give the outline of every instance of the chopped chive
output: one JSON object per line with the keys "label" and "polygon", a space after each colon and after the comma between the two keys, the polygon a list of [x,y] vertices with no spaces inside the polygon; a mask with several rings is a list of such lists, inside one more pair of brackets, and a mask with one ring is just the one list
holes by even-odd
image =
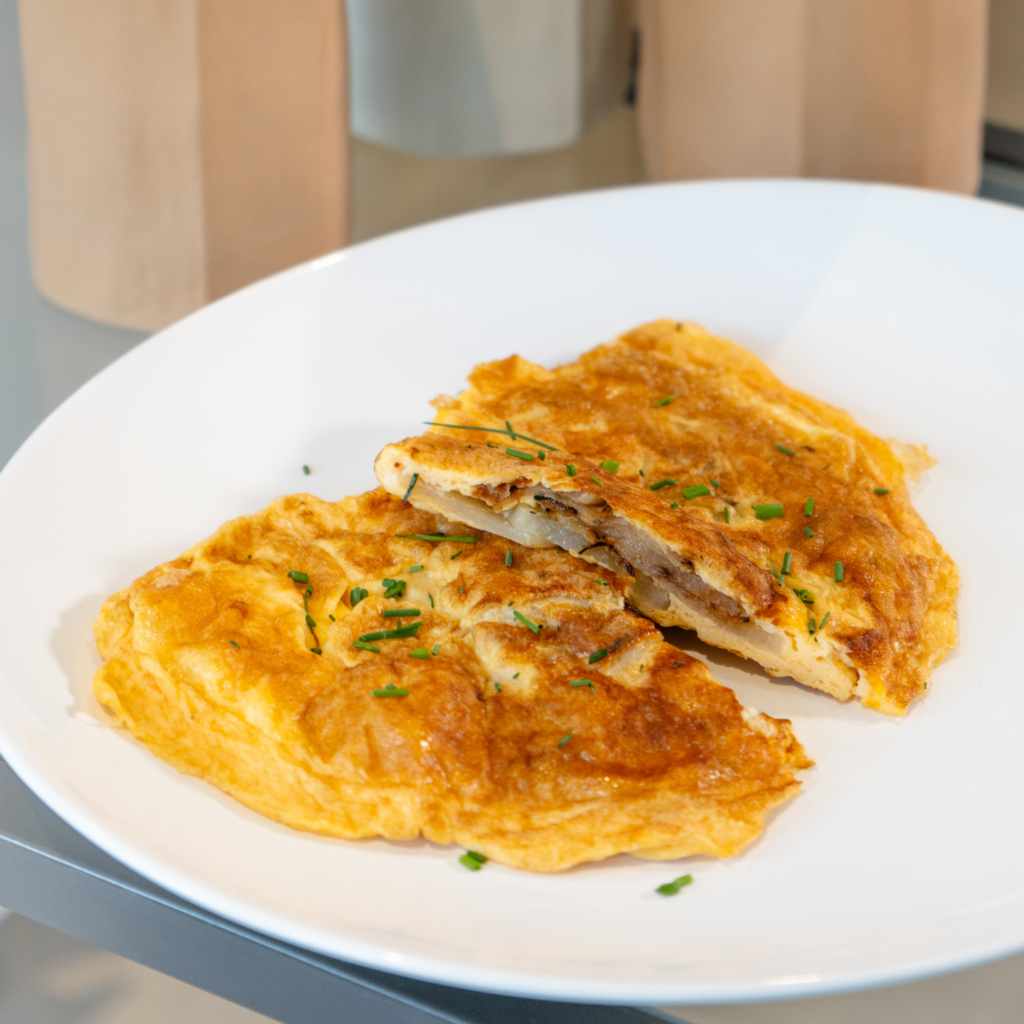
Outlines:
{"label": "chopped chive", "polygon": [[677,668],[685,666],[687,663],[684,661],[678,661],[671,666],[672,669]]}
{"label": "chopped chive", "polygon": [[316,623],[308,613],[304,616],[308,627],[312,630],[316,628]]}
{"label": "chopped chive", "polygon": [[785,454],[791,456],[795,455],[795,452],[787,447],[781,444],[775,444],[775,448]]}
{"label": "chopped chive", "polygon": [[680,506],[679,505],[678,501],[673,501],[675,502],[670,503],[670,508],[672,509],[676,509]]}
{"label": "chopped chive", "polygon": [[834,582],[842,582],[844,578],[844,571],[842,562],[838,561],[834,563]]}
{"label": "chopped chive", "polygon": [[367,589],[356,587],[350,591],[350,603],[353,608],[363,600],[369,596]]}
{"label": "chopped chive", "polygon": [[534,455],[511,448],[505,448],[505,454],[506,454],[524,461],[533,461],[535,457]]}
{"label": "chopped chive", "polygon": [[393,684],[389,684],[384,688],[371,691],[372,696],[377,698],[384,697],[404,697],[408,695],[409,690],[405,688],[398,688]]}
{"label": "chopped chive", "polygon": [[506,567],[512,567],[512,554],[511,550],[506,550],[505,563]]}
{"label": "chopped chive", "polygon": [[389,588],[395,585],[396,581],[390,578],[386,578],[381,581],[383,587]]}
{"label": "chopped chive", "polygon": [[403,498],[403,501],[407,502],[412,491],[418,481],[419,477],[419,473],[414,473],[408,488]]}
{"label": "chopped chive", "polygon": [[427,647],[413,649],[410,653],[413,658],[421,659],[421,660],[430,658],[430,652]]}
{"label": "chopped chive", "polygon": [[431,593],[430,595],[428,592],[428,596],[430,603],[430,605],[432,609],[435,607],[434,600]]}
{"label": "chopped chive", "polygon": [[229,641],[229,643],[236,648],[239,648],[240,646],[238,643],[233,640]]}
{"label": "chopped chive", "polygon": [[462,587],[458,587],[457,590],[460,595],[464,595],[465,591]]}
{"label": "chopped chive", "polygon": [[361,650],[371,651],[380,654],[380,648],[373,644],[359,640],[352,643],[354,647]]}
{"label": "chopped chive", "polygon": [[458,551],[450,557],[450,560],[454,560],[460,556],[463,552],[461,549],[460,551]]}
{"label": "chopped chive", "polygon": [[516,440],[516,435],[511,426],[510,421],[506,420],[505,424],[508,435],[512,440]]}
{"label": "chopped chive", "polygon": [[672,478],[664,478],[649,486],[651,490],[658,490],[667,486],[673,486],[676,484],[676,480]]}
{"label": "chopped chive", "polygon": [[303,464],[301,468],[304,475],[310,475],[311,471],[309,465]]}
{"label": "chopped chive", "polygon": [[318,647],[315,647],[310,649],[312,654],[313,653],[318,655],[322,655],[322,649]]}
{"label": "chopped chive", "polygon": [[778,584],[782,585],[783,581],[781,575],[773,569],[769,567],[768,571],[772,574]]}
{"label": "chopped chive", "polygon": [[585,686],[590,688],[591,692],[596,692],[592,681],[587,679],[578,679],[580,680],[570,681],[570,687],[581,687]]}
{"label": "chopped chive", "polygon": [[709,481],[711,485],[717,488],[721,486],[719,481],[711,478],[709,478]]}
{"label": "chopped chive", "polygon": [[572,738],[572,734],[571,732],[564,735],[558,743],[557,746],[560,748],[564,747]]}
{"label": "chopped chive", "polygon": [[434,645],[430,653],[434,656],[437,656],[441,650],[441,645],[438,643]]}
{"label": "chopped chive", "polygon": [[472,871],[479,871],[483,865],[487,862],[487,858],[483,855],[473,851],[469,851],[459,858],[459,862],[465,867]]}
{"label": "chopped chive", "polygon": [[809,634],[813,636],[817,630],[814,617],[810,616],[808,622],[808,630]]}
{"label": "chopped chive", "polygon": [[600,468],[604,469],[612,474],[617,474],[620,467],[620,463],[611,459],[606,459],[600,463]]}
{"label": "chopped chive", "polygon": [[655,891],[664,896],[672,896],[677,894],[682,888],[691,884],[693,880],[691,875],[687,874],[676,879],[670,882],[657,887]]}
{"label": "chopped chive", "polygon": [[439,532],[431,534],[395,534],[396,537],[403,538],[419,539],[427,541],[447,541],[467,543],[471,543],[475,542],[479,539],[475,537],[457,536],[450,536]]}
{"label": "chopped chive", "polygon": [[513,610],[514,617],[517,619],[534,633],[539,633],[540,627],[517,610]]}
{"label": "chopped chive", "polygon": [[654,402],[654,408],[659,408],[668,404],[678,396],[674,393],[666,396]]}
{"label": "chopped chive", "polygon": [[602,485],[602,482],[597,478],[591,475],[589,478],[591,481],[600,486]]}
{"label": "chopped chive", "polygon": [[704,484],[699,484],[690,487],[684,488],[681,493],[685,499],[690,499],[701,496],[710,495],[710,488]]}
{"label": "chopped chive", "polygon": [[384,592],[383,597],[387,599],[401,597],[408,586],[405,580],[401,580],[391,584]]}
{"label": "chopped chive", "polygon": [[407,571],[410,573],[414,573],[422,571],[424,566],[421,564],[414,566],[410,567]]}
{"label": "chopped chive", "polygon": [[815,501],[813,497],[807,499],[804,508],[804,512],[806,516],[811,516],[814,512]]}
{"label": "chopped chive", "polygon": [[755,517],[760,520],[773,518],[782,517],[784,513],[783,505],[778,503],[769,503],[769,504],[754,505]]}
{"label": "chopped chive", "polygon": [[337,621],[336,620],[334,616],[334,615],[329,613],[329,619],[333,622]]}
{"label": "chopped chive", "polygon": [[781,573],[784,575],[789,574],[792,562],[792,553],[788,551],[784,554]]}
{"label": "chopped chive", "polygon": [[412,617],[419,616],[421,613],[419,609],[411,608],[406,608],[404,609],[387,609],[382,612],[383,617]]}
{"label": "chopped chive", "polygon": [[596,578],[593,580],[600,585],[606,586],[610,585],[604,579]]}
{"label": "chopped chive", "polygon": [[514,601],[510,600],[508,603],[508,607],[512,607],[514,603]]}
{"label": "chopped chive", "polygon": [[803,603],[810,605],[814,605],[814,598],[808,590],[800,588],[793,588],[794,593],[798,596]]}
{"label": "chopped chive", "polygon": [[542,450],[538,450],[537,456],[540,461],[545,461],[546,457],[546,453]]}
{"label": "chopped chive", "polygon": [[518,670],[513,676],[512,678],[514,679],[519,677],[520,673]]}
{"label": "chopped chive", "polygon": [[818,625],[818,632],[822,631],[826,623],[830,617],[831,612],[829,610],[823,617]]}
{"label": "chopped chive", "polygon": [[440,423],[424,421],[424,425],[437,426],[452,429],[461,429],[472,430],[495,433],[507,435],[512,439],[521,439],[540,446],[551,451],[557,450],[556,446],[553,446],[521,434],[512,433],[511,430],[503,430],[499,428],[488,428],[476,426],[463,425]]}
{"label": "chopped chive", "polygon": [[250,555],[247,555],[247,559],[251,559],[252,558],[252,554],[248,554]]}
{"label": "chopped chive", "polygon": [[382,630],[360,635],[358,639],[364,642],[370,642],[388,639],[398,639],[418,636],[417,635],[422,622],[416,622],[391,630]]}
{"label": "chopped chive", "polygon": [[814,538],[814,532],[808,527],[804,527],[803,530],[804,535],[810,538]]}
{"label": "chopped chive", "polygon": [[577,471],[575,466],[570,464],[566,464],[566,470],[568,475],[573,477],[577,475]]}
{"label": "chopped chive", "polygon": [[495,682],[495,684],[494,684],[496,692],[502,692],[502,690],[500,682]]}
{"label": "chopped chive", "polygon": [[296,582],[305,584],[309,582],[308,574],[296,570],[292,570],[287,573],[289,578]]}
{"label": "chopped chive", "polygon": [[607,649],[600,649],[589,655],[588,664],[593,664],[605,658],[609,653]]}
{"label": "chopped chive", "polygon": [[728,506],[725,506],[723,510],[723,518],[725,523],[728,524],[730,523],[730,511]]}
{"label": "chopped chive", "polygon": [[890,489],[881,487],[874,488],[874,493],[877,495],[886,495],[890,493]]}

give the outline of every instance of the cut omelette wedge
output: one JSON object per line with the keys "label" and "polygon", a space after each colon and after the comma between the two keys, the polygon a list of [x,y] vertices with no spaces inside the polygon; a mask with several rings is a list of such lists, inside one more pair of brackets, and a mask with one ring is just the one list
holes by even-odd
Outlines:
{"label": "cut omelette wedge", "polygon": [[280,499],[260,513],[230,522],[186,554],[158,567],[106,602],[95,627],[103,664],[93,690],[115,719],[158,756],[179,770],[206,780],[260,813],[293,827],[346,838],[383,837],[456,843],[512,867],[550,873],[624,852],[656,860],[698,853],[731,856],[759,834],[769,810],[798,793],[797,771],[811,764],[788,724],[741,706],[732,692],[714,682],[704,664],[668,645],[652,624],[624,607],[627,580],[556,550],[522,547],[414,509],[380,490],[331,504],[303,494]]}
{"label": "cut omelette wedge", "polygon": [[694,628],[703,640],[759,662],[772,675],[789,677],[844,701],[856,695],[867,706],[898,716],[927,688],[930,673],[956,643],[958,570],[912,507],[904,479],[930,464],[924,450],[882,441],[862,428],[847,414],[785,386],[752,354],[691,324],[661,321],[637,329],[552,372],[517,357],[476,367],[466,393],[434,402],[439,414],[431,433],[386,448],[376,462],[378,479],[392,494],[403,495],[416,475],[410,503],[525,544],[557,546],[635,578],[628,601],[659,624]]}

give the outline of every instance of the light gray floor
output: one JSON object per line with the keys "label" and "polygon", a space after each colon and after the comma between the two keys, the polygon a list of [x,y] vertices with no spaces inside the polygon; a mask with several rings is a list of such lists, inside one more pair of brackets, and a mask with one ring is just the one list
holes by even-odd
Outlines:
{"label": "light gray floor", "polygon": [[[28,255],[25,174],[25,131],[17,41],[16,0],[0,0],[0,467],[34,427],[82,383],[143,338],[141,334],[96,324],[58,309],[40,297],[31,284]],[[357,142],[353,162],[355,227],[359,238],[467,208],[581,188],[623,183],[642,179],[632,110],[621,109],[570,150],[507,161],[423,161]],[[14,915],[0,925],[0,1024],[256,1024],[266,1018]],[[695,1024],[1013,1024],[1024,1021],[1024,956],[957,974],[891,989],[795,1003],[680,1008],[679,1015]],[[1024,205],[1024,170],[987,164],[981,195]]]}

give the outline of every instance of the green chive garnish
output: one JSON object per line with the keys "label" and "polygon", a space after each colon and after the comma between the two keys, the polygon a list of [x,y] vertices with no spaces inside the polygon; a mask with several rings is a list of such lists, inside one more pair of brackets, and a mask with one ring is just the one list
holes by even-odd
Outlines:
{"label": "green chive garnish", "polygon": [[730,523],[730,511],[727,505],[723,510],[723,518],[725,523],[728,524]]}
{"label": "green chive garnish", "polygon": [[721,486],[718,480],[708,478],[711,485],[717,488]]}
{"label": "green chive garnish", "polygon": [[460,595],[464,595],[464,589],[458,586],[457,590]]}
{"label": "green chive garnish", "polygon": [[667,486],[673,486],[676,484],[676,480],[671,478],[664,478],[649,486],[651,490],[657,490]]}
{"label": "green chive garnish", "polygon": [[436,656],[441,652],[441,645],[439,644],[435,644],[431,651],[431,655]]}
{"label": "green chive garnish", "polygon": [[460,556],[463,552],[461,549],[460,551],[458,551],[450,557],[450,560],[454,560]]}
{"label": "green chive garnish", "polygon": [[877,495],[886,495],[890,493],[890,489],[879,487],[874,488],[874,493]]}
{"label": "green chive garnish", "polygon": [[675,502],[670,503],[670,508],[674,509],[678,509],[679,505],[678,501],[673,501]]}
{"label": "green chive garnish", "polygon": [[512,428],[510,421],[506,420],[505,422],[506,430],[511,439],[514,440],[516,439],[516,435]]}
{"label": "green chive garnish", "polygon": [[756,518],[761,520],[773,518],[782,517],[784,513],[783,505],[776,503],[756,505],[754,507]]}
{"label": "green chive garnish", "polygon": [[619,462],[611,459],[607,459],[601,462],[600,467],[612,474],[617,474],[620,464]]}
{"label": "green chive garnish", "polygon": [[430,656],[430,652],[427,647],[413,649],[410,653],[413,658],[421,659],[428,659]]}
{"label": "green chive garnish", "polygon": [[808,527],[804,527],[803,530],[804,535],[810,538],[814,538],[814,532]]}
{"label": "green chive garnish", "polygon": [[773,569],[769,567],[768,571],[770,572],[775,579],[777,583],[781,586],[783,582],[781,575]]}
{"label": "green chive garnish", "polygon": [[477,537],[455,536],[451,536],[441,533],[434,533],[432,534],[395,534],[396,537],[403,538],[419,539],[426,541],[447,541],[468,543],[477,542]]}
{"label": "green chive garnish", "polygon": [[512,567],[512,554],[511,550],[507,550],[505,557],[505,563],[506,567]]}
{"label": "green chive garnish", "polygon": [[691,875],[687,874],[676,879],[670,882],[657,887],[655,891],[664,896],[671,896],[675,895],[684,887],[692,883],[693,880]]}
{"label": "green chive garnish", "polygon": [[481,854],[474,851],[468,851],[459,858],[459,862],[471,871],[479,871],[486,862],[488,858]]}
{"label": "green chive garnish", "polygon": [[364,642],[370,642],[388,639],[398,639],[418,636],[417,635],[422,622],[416,622],[395,629],[378,631],[360,635],[358,639]]}
{"label": "green chive garnish", "polygon": [[560,748],[564,747],[572,738],[572,734],[571,732],[564,735],[558,743],[557,746]]}
{"label": "green chive garnish", "polygon": [[296,582],[299,582],[305,584],[309,582],[308,574],[294,570],[290,570],[287,574],[289,578]]}
{"label": "green chive garnish", "polygon": [[514,609],[513,616],[517,619],[534,633],[539,633],[540,627],[518,611]]}
{"label": "green chive garnish", "polygon": [[792,553],[788,551],[784,554],[781,573],[784,575],[789,574],[792,562]]}
{"label": "green chive garnish", "polygon": [[237,649],[241,646],[236,642],[232,640],[228,642]]}
{"label": "green chive garnish", "polygon": [[409,568],[407,571],[410,573],[415,573],[423,570],[424,566],[421,564]]}
{"label": "green chive garnish", "polygon": [[329,619],[333,622],[337,621],[336,620],[334,616],[332,616],[334,615],[329,613]]}
{"label": "green chive garnish", "polygon": [[793,588],[794,593],[798,596],[803,603],[810,605],[814,605],[814,599],[808,590],[799,588]]}
{"label": "green chive garnish", "polygon": [[842,562],[836,561],[834,567],[834,582],[842,582],[844,578],[844,571]]}
{"label": "green chive garnish", "polygon": [[781,444],[775,444],[775,448],[780,451],[787,455],[792,456],[795,454],[794,451],[785,446]]}
{"label": "green chive garnish", "polygon": [[589,655],[588,664],[593,664],[605,658],[608,654],[608,649],[600,649]]}
{"label": "green chive garnish", "polygon": [[370,595],[366,589],[359,587],[354,587],[350,593],[350,603],[353,608]]}
{"label": "green chive garnish", "polygon": [[404,609],[387,609],[382,612],[383,617],[412,617],[419,616],[421,613],[419,609],[409,608]]}
{"label": "green chive garnish", "polygon": [[405,688],[398,688],[393,684],[389,684],[384,688],[371,691],[372,696],[377,698],[384,697],[403,697],[408,695],[409,690]]}
{"label": "green chive garnish", "polygon": [[710,488],[704,484],[700,484],[682,489],[682,494],[685,499],[690,499],[701,496],[710,495]]}
{"label": "green chive garnish", "polygon": [[519,677],[520,673],[520,672],[517,671],[513,676],[512,678],[514,679]]}
{"label": "green chive garnish", "polygon": [[322,655],[322,649],[318,647],[314,648],[310,649],[312,654],[313,653],[318,655]]}
{"label": "green chive garnish", "polygon": [[830,611],[828,611],[822,619],[818,625],[818,631],[820,632],[824,627],[826,623],[830,617]]}
{"label": "green chive garnish", "polygon": [[589,687],[592,692],[596,692],[592,681],[587,679],[578,679],[580,680],[570,681],[570,687],[580,687],[584,686]]}
{"label": "green chive garnish", "polygon": [[305,617],[306,622],[309,628],[313,631],[316,627],[316,623],[308,613],[307,613]]}
{"label": "green chive garnish", "polygon": [[813,636],[816,631],[816,626],[814,616],[810,616],[808,622],[808,630],[809,634]]}
{"label": "green chive garnish", "polygon": [[424,425],[437,426],[452,429],[462,429],[504,434],[514,440],[518,438],[552,451],[557,450],[556,446],[553,446],[521,434],[514,433],[510,430],[505,430],[498,428],[487,428],[476,426],[449,424],[424,421]]}
{"label": "green chive garnish", "polygon": [[417,482],[419,477],[419,473],[414,473],[408,488],[402,500],[407,502],[412,491]]}
{"label": "green chive garnish", "polygon": [[814,511],[815,502],[813,497],[807,499],[804,508],[804,512],[806,516],[812,515]]}
{"label": "green chive garnish", "polygon": [[534,455],[511,448],[506,448],[505,451],[506,454],[524,461],[533,461],[535,457]]}
{"label": "green chive garnish", "polygon": [[365,642],[360,640],[353,642],[353,646],[358,649],[369,651],[380,654],[380,648],[373,644]]}
{"label": "green chive garnish", "polygon": [[407,581],[402,580],[395,582],[391,582],[382,596],[387,599],[401,597],[407,587]]}
{"label": "green chive garnish", "polygon": [[310,475],[311,471],[309,465],[303,464],[301,468],[304,475]]}
{"label": "green chive garnish", "polygon": [[537,456],[540,461],[545,461],[546,457],[546,453],[542,450],[538,450]]}
{"label": "green chive garnish", "polygon": [[430,603],[430,605],[432,609],[435,607],[434,600],[431,593],[430,595],[428,592],[428,596]]}
{"label": "green chive garnish", "polygon": [[668,404],[678,396],[674,393],[666,396],[654,402],[654,408],[659,408]]}
{"label": "green chive garnish", "polygon": [[591,481],[600,486],[602,483],[599,479],[591,475],[589,478]]}
{"label": "green chive garnish", "polygon": [[566,464],[566,470],[568,475],[573,477],[577,475],[577,471],[575,466],[570,464]]}
{"label": "green chive garnish", "polygon": [[502,692],[502,690],[500,682],[495,682],[495,684],[494,684],[496,692]]}
{"label": "green chive garnish", "polygon": [[599,578],[595,578],[594,581],[600,585],[609,586],[608,582],[604,580]]}

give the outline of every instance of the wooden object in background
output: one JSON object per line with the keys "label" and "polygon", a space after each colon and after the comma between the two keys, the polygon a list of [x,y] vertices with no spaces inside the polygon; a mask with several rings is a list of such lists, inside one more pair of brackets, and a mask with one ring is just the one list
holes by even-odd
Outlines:
{"label": "wooden object in background", "polygon": [[339,0],[20,0],[20,13],[29,131],[30,228],[33,271],[40,291],[55,303],[87,317],[137,329],[157,329],[232,290],[275,271],[341,247],[347,240],[347,87],[344,9]]}
{"label": "wooden object in background", "polygon": [[649,173],[656,179],[772,175],[801,175],[898,182],[973,194],[979,181],[986,50],[986,0],[640,0],[641,57],[638,101],[642,142]]}

